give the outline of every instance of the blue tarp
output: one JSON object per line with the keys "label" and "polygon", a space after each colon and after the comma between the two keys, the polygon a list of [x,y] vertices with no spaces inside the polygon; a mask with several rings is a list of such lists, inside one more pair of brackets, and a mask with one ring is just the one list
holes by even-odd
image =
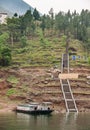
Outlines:
{"label": "blue tarp", "polygon": [[72,60],[76,60],[76,56],[74,54],[72,57]]}

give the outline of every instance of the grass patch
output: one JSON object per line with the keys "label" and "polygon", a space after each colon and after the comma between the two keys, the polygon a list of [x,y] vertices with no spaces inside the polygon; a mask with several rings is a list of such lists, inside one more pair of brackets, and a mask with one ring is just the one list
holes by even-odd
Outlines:
{"label": "grass patch", "polygon": [[7,80],[7,81],[11,83],[16,84],[19,82],[19,79],[13,75],[12,75],[8,77]]}
{"label": "grass patch", "polygon": [[[66,36],[47,38],[48,37],[43,37],[41,31],[39,31],[38,34],[39,34],[38,37],[34,37],[33,39],[29,39],[28,42],[28,43],[25,48],[21,48],[17,46],[13,49],[12,54],[12,65],[16,65],[18,64],[20,66],[52,66],[56,64],[60,64],[59,62],[63,52],[64,53],[65,53],[66,47]],[[77,52],[72,52],[74,51],[70,50],[70,54],[71,52],[73,56],[73,53],[77,53],[75,54],[77,55],[83,56],[85,55],[83,50],[82,43],[81,45],[80,41],[72,39],[69,44],[69,46],[70,48],[74,48],[76,51]],[[79,66],[79,64],[82,64],[82,62],[83,61],[78,62],[74,64],[73,60],[72,62],[71,60],[71,64],[75,66]],[[90,65],[87,63],[83,63],[84,64],[86,65],[86,64]]]}
{"label": "grass patch", "polygon": [[6,95],[9,96],[10,96],[16,93],[16,90],[13,88],[12,88],[8,90]]}

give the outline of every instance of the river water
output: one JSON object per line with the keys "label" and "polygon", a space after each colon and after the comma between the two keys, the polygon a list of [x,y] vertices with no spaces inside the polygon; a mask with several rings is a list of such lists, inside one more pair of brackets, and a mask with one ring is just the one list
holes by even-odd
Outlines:
{"label": "river water", "polygon": [[34,116],[25,114],[17,113],[17,114],[13,112],[14,113],[0,113],[0,130],[90,130],[90,113],[86,113],[74,114],[75,113],[67,114],[57,114],[46,116],[48,115],[42,115]]}

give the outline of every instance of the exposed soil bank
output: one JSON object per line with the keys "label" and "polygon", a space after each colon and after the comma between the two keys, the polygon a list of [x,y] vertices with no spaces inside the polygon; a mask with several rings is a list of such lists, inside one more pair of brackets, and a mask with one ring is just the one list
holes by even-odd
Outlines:
{"label": "exposed soil bank", "polygon": [[[61,89],[59,80],[57,76],[58,75],[53,69],[45,68],[24,68],[20,69],[14,68],[15,69],[1,70],[0,71],[0,112],[10,111],[15,108],[17,104],[22,103],[33,101],[37,102],[48,101],[52,102],[54,106],[54,109],[58,112],[62,112],[62,113],[66,112],[65,105],[62,92]],[[90,84],[87,83],[87,79],[86,77],[90,75],[90,69],[88,68],[77,68],[73,69],[72,67],[71,72],[75,73],[79,73],[79,78],[74,80],[70,80],[71,87],[74,95],[79,112],[90,112]],[[13,77],[13,79],[10,79],[10,77]]]}

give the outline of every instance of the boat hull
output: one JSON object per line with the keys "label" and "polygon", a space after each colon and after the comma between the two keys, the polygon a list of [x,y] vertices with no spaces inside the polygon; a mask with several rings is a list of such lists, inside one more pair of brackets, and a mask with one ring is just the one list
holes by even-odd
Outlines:
{"label": "boat hull", "polygon": [[36,110],[30,111],[20,110],[16,110],[16,112],[21,113],[29,114],[36,115],[47,115],[52,113],[54,111],[52,110]]}

